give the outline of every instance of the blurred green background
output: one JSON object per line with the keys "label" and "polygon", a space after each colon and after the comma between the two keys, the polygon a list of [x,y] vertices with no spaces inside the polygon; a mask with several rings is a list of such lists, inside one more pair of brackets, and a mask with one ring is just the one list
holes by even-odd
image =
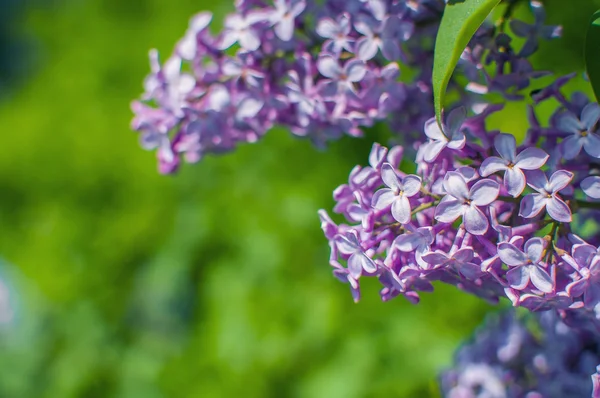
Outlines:
{"label": "blurred green background", "polygon": [[[154,155],[139,148],[136,134],[130,131],[130,101],[140,95],[142,80],[149,70],[146,52],[156,46],[165,56],[185,30],[190,15],[206,8],[215,11],[217,24],[233,3],[192,0],[40,0],[24,3],[23,14],[10,20],[8,38],[33,42],[21,77],[0,96],[0,255],[7,261],[0,268],[0,276],[10,288],[15,314],[13,323],[0,329],[0,397],[334,397],[435,397],[437,371],[450,363],[452,352],[492,308],[478,299],[442,285],[415,307],[400,297],[389,304],[379,302],[376,283],[365,283],[363,301],[354,305],[347,287],[330,276],[327,244],[320,230],[316,210],[332,207],[331,193],[356,163],[365,164],[371,143],[384,133],[373,132],[363,140],[346,138],[322,152],[282,131],[272,131],[260,144],[243,146],[230,155],[209,158],[170,177],[158,176]],[[581,21],[567,13],[575,32],[564,41],[562,55],[545,51],[539,61],[562,73],[580,67],[581,59],[571,45],[581,39]],[[502,119],[513,128],[523,128],[523,117]],[[594,3],[581,0],[583,15],[594,8]]]}

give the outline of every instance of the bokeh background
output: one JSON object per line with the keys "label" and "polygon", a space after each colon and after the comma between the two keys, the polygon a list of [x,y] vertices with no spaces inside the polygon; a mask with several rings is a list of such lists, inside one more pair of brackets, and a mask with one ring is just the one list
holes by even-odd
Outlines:
{"label": "bokeh background", "polygon": [[[190,15],[206,8],[216,13],[216,27],[224,14],[233,8],[232,1],[180,0],[0,0],[0,257],[0,279],[10,294],[12,317],[0,327],[0,397],[141,397],[437,397],[436,373],[451,362],[452,352],[494,306],[443,285],[415,306],[400,298],[388,303],[379,302],[376,283],[366,283],[362,302],[353,304],[347,287],[330,276],[328,248],[320,230],[316,210],[332,207],[331,191],[346,180],[352,166],[365,163],[372,141],[387,139],[385,129],[370,131],[364,140],[344,138],[322,153],[284,131],[272,131],[260,144],[243,146],[230,155],[209,158],[170,177],[158,176],[154,155],[139,148],[136,135],[129,130],[131,100],[140,94],[142,81],[149,69],[146,52],[154,47],[167,55],[186,28]],[[550,22],[565,24],[565,37],[560,44],[545,47],[535,62],[559,74],[584,69],[580,50],[587,18],[600,4],[590,0],[573,0],[567,9],[562,0],[548,2]],[[526,129],[522,104],[515,104],[497,123],[503,130],[520,134]],[[573,88],[587,88],[582,78]]]}

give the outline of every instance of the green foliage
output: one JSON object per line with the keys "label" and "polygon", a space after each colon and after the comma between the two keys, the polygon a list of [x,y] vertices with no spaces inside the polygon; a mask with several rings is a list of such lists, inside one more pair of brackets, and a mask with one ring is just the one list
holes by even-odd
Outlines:
{"label": "green foliage", "polygon": [[437,121],[441,125],[445,93],[450,79],[462,53],[477,30],[500,0],[450,0],[445,7],[444,13],[436,39],[435,45],[433,73],[432,79],[433,85],[434,102]]}
{"label": "green foliage", "polygon": [[587,73],[597,101],[600,100],[600,9],[593,14],[589,24],[585,41],[585,60]]}

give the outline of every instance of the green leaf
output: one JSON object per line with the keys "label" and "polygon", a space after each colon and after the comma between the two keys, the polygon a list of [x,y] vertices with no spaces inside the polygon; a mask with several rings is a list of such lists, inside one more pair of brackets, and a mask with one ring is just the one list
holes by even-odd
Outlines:
{"label": "green leaf", "polygon": [[500,0],[450,0],[445,7],[444,13],[436,39],[434,55],[434,63],[432,80],[436,118],[441,127],[441,114],[446,90],[453,72],[462,53],[477,30]]}
{"label": "green leaf", "polygon": [[600,9],[593,14],[589,24],[585,42],[585,60],[586,68],[597,102],[600,98]]}

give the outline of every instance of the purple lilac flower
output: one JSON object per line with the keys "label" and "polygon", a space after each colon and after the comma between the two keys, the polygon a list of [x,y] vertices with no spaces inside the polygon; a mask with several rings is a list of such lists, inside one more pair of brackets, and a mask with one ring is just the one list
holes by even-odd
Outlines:
{"label": "purple lilac flower", "polygon": [[484,212],[479,208],[487,206],[493,202],[497,197],[499,193],[499,186],[495,181],[488,179],[484,179],[477,181],[469,190],[467,183],[462,175],[456,172],[448,172],[444,180],[443,185],[447,194],[436,208],[435,215],[436,220],[447,223],[451,223],[461,216],[463,217],[466,230],[475,235],[482,235],[487,231],[489,224],[488,220]]}
{"label": "purple lilac flower", "polygon": [[534,314],[525,317],[511,311],[488,317],[483,325],[478,328],[471,339],[455,352],[453,366],[440,374],[441,395],[446,398],[474,398],[478,397],[497,398],[524,398],[551,397],[596,398],[599,388],[597,365],[600,361],[600,340],[597,334],[586,331],[588,325],[580,323],[575,327],[568,326],[559,316],[552,312],[546,312],[540,315]]}
{"label": "purple lilac flower", "polygon": [[327,17],[321,19],[316,26],[316,32],[323,38],[328,39],[323,44],[323,48],[324,50],[337,55],[341,50],[345,50],[349,52],[353,52],[353,47],[355,40],[350,35],[352,29],[351,22],[351,18],[348,13],[344,13],[335,20]]}
{"label": "purple lilac flower", "polygon": [[366,66],[363,61],[356,59],[352,59],[348,61],[342,67],[339,63],[337,59],[329,55],[324,55],[317,61],[317,69],[326,79],[322,80],[320,90],[324,96],[329,98],[341,96],[351,93],[357,93],[353,85],[363,79],[366,73]]}
{"label": "purple lilac flower", "polygon": [[363,271],[371,273],[376,272],[377,268],[376,264],[365,254],[361,245],[355,232],[351,231],[343,235],[338,235],[334,238],[338,248],[342,254],[351,255],[348,259],[348,268],[350,275],[357,279],[363,272]]}
{"label": "purple lilac flower", "polygon": [[544,23],[546,18],[545,11],[540,1],[533,0],[530,2],[535,20],[534,24],[529,24],[519,20],[510,20],[510,26],[515,35],[526,38],[526,42],[520,51],[519,55],[523,57],[527,57],[538,51],[538,38],[549,39],[557,38],[561,36],[562,30],[561,26],[546,26]]}
{"label": "purple lilac flower", "polygon": [[398,41],[407,41],[413,30],[412,24],[403,22],[395,16],[386,16],[381,22],[375,20],[364,18],[359,18],[354,24],[355,29],[363,36],[357,40],[355,52],[359,59],[366,61],[370,60],[375,57],[380,50],[384,57],[390,61],[399,60],[401,52]]}
{"label": "purple lilac flower", "polygon": [[[151,55],[151,73],[144,84],[145,92],[131,107],[136,114],[131,126],[141,134],[144,148],[157,151],[161,173],[174,173],[183,159],[190,163],[199,162],[206,154],[229,152],[240,143],[257,141],[276,124],[288,127],[295,136],[307,138],[320,147],[344,135],[361,136],[363,127],[372,126],[376,121],[387,120],[402,136],[420,131],[424,120],[432,116],[431,83],[426,76],[427,70],[419,71],[411,81],[399,82],[399,66],[376,56],[366,62],[356,59],[357,39],[368,39],[386,54],[397,58],[400,51],[397,42],[403,41],[404,66],[431,69],[435,26],[442,16],[443,0],[427,0],[413,10],[400,3],[390,3],[384,0],[350,1],[279,0],[272,2],[237,0],[235,11],[225,18],[223,29],[215,35],[210,33],[211,13],[202,12],[193,17],[182,39],[177,42],[174,53],[163,65],[154,50]],[[412,102],[403,101],[410,93]]]}
{"label": "purple lilac flower", "polygon": [[596,158],[600,158],[600,137],[594,132],[600,116],[600,106],[596,103],[590,103],[584,107],[579,120],[572,112],[565,112],[560,118],[558,124],[558,128],[570,134],[570,135],[561,142],[561,150],[565,159],[572,159],[579,155],[582,148],[591,156]]}
{"label": "purple lilac flower", "polygon": [[294,32],[294,27],[295,18],[299,16],[303,12],[306,7],[306,2],[303,0],[275,0],[274,2],[275,8],[269,17],[269,21],[274,25],[274,32],[282,41],[289,41],[292,39]]}
{"label": "purple lilac flower", "polygon": [[391,213],[395,220],[403,224],[410,222],[411,214],[411,207],[409,199],[419,193],[421,186],[421,178],[414,175],[409,175],[402,178],[397,175],[392,166],[388,163],[384,163],[381,169],[382,178],[387,188],[383,188],[375,192],[372,201],[372,206],[376,209],[381,210],[391,205]]}
{"label": "purple lilac flower", "polygon": [[525,243],[524,251],[522,251],[512,244],[507,242],[500,243],[498,246],[498,253],[501,260],[510,267],[514,267],[506,275],[509,284],[513,289],[522,290],[531,282],[536,288],[545,293],[552,292],[554,284],[552,278],[545,268],[541,258],[545,255],[546,243],[542,238],[532,238]]}
{"label": "purple lilac flower", "polygon": [[441,129],[434,117],[429,119],[425,125],[425,133],[430,140],[418,149],[426,162],[433,162],[446,147],[453,149],[461,149],[465,146],[466,139],[464,134],[461,130],[462,125],[466,117],[464,108],[459,108],[450,112],[447,119],[447,124]]}
{"label": "purple lilac flower", "polygon": [[572,218],[570,207],[557,195],[560,191],[566,188],[573,178],[573,174],[565,170],[558,170],[553,174],[549,181],[543,172],[530,173],[528,180],[528,185],[538,192],[524,196],[520,206],[519,215],[525,218],[531,218],[536,216],[545,208],[550,216],[556,221],[565,222],[570,222]]}
{"label": "purple lilac flower", "polygon": [[494,145],[500,157],[491,156],[483,161],[480,170],[480,174],[484,177],[499,171],[505,171],[504,178],[504,185],[508,193],[514,197],[518,197],[523,191],[526,185],[526,180],[525,175],[522,170],[536,170],[541,168],[546,162],[549,156],[542,150],[538,148],[527,148],[517,155],[516,141],[514,136],[506,134],[499,134],[494,141]]}

